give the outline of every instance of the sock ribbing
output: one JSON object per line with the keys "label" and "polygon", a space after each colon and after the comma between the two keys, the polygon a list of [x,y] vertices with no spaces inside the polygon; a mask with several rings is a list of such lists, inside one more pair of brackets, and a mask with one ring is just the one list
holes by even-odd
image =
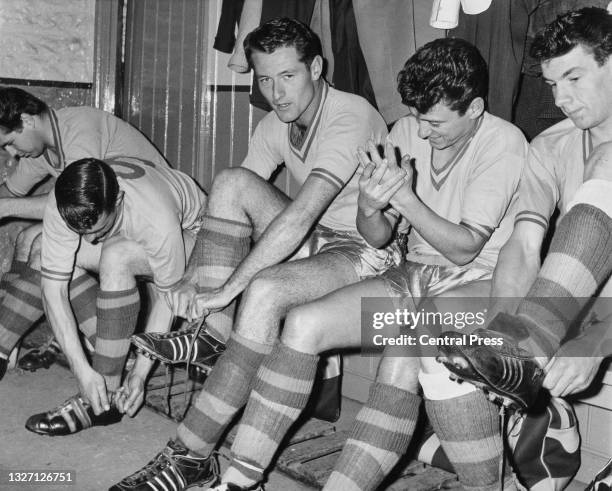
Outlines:
{"label": "sock ribbing", "polygon": [[0,307],[0,353],[7,357],[21,338],[44,314],[42,300],[40,283],[41,279],[40,272],[27,266],[25,271],[8,285]]}
{"label": "sock ribbing", "polygon": [[[293,350],[279,341],[260,367],[235,439],[232,448],[232,463],[226,474],[229,481],[245,486],[254,484],[262,479],[263,470],[268,467],[282,440],[289,429],[297,419],[309,400],[316,374],[319,356]],[[234,474],[241,474],[243,478]]]}
{"label": "sock ribbing", "polygon": [[612,271],[612,220],[605,212],[591,205],[577,204],[563,217],[553,238],[549,252],[535,281],[525,299],[518,307],[517,313],[530,319],[536,326],[530,326],[530,334],[538,347],[549,358],[557,351],[571,324],[579,314],[587,300],[610,275]]}
{"label": "sock ribbing", "polygon": [[[195,276],[198,292],[222,286],[242,260],[250,251],[252,228],[249,224],[206,215],[203,220],[192,255],[192,260],[196,262]],[[224,340],[228,339],[233,326],[236,302],[233,301],[221,311],[211,313],[207,318],[207,330],[218,339]]]}
{"label": "sock ribbing", "polygon": [[256,342],[243,337],[236,333],[232,333],[228,341],[226,350],[219,358],[214,368],[206,380],[198,397],[177,430],[178,437],[190,450],[207,457],[212,452],[225,428],[237,412],[246,402],[259,366],[266,355],[270,353],[273,346]]}
{"label": "sock ribbing", "polygon": [[358,414],[350,436],[345,445],[333,471],[323,490],[335,491],[339,489],[346,490],[373,490],[377,488],[406,450],[411,440],[418,417],[421,398],[417,395],[390,385],[375,382],[371,387],[368,401]]}
{"label": "sock ribbing", "polygon": [[92,368],[105,377],[108,391],[112,391],[119,387],[122,373],[130,346],[129,338],[135,329],[140,307],[140,298],[138,290],[136,287],[122,291],[99,291],[97,299],[97,334],[95,342],[95,350],[92,362]]}
{"label": "sock ribbing", "polygon": [[503,444],[500,431],[499,410],[481,391],[475,391],[465,395],[444,400],[425,400],[425,407],[430,421],[450,462],[452,463],[462,485],[467,489],[495,489],[499,481],[499,465],[503,452]]}

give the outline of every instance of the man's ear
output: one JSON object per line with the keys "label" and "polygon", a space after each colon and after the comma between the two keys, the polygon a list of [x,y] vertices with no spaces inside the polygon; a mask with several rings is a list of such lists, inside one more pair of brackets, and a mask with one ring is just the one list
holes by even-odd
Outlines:
{"label": "man's ear", "polygon": [[476,119],[482,115],[485,109],[485,103],[483,97],[477,97],[473,99],[468,108],[467,112],[470,119]]}
{"label": "man's ear", "polygon": [[312,80],[315,81],[321,78],[322,73],[323,69],[323,60],[321,55],[315,56],[310,65],[310,72]]}
{"label": "man's ear", "polygon": [[21,115],[21,119],[23,127],[34,128],[35,128],[36,124],[35,117],[32,115],[26,113],[22,113]]}

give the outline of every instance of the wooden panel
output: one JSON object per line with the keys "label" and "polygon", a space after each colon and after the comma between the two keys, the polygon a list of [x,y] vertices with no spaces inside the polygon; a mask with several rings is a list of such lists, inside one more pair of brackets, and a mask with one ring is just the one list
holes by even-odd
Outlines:
{"label": "wooden panel", "polygon": [[126,119],[144,132],[175,167],[197,177],[199,164],[197,160],[200,127],[206,115],[201,112],[201,101],[205,94],[202,79],[208,45],[206,34],[208,2],[193,0],[141,0],[128,2],[125,64],[126,68],[124,106]]}

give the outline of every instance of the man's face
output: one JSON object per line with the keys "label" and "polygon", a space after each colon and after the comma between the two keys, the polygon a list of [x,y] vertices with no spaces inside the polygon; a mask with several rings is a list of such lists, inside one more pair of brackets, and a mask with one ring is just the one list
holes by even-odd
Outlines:
{"label": "man's face", "polygon": [[418,123],[418,134],[420,138],[427,139],[432,148],[439,150],[443,150],[458,144],[464,140],[466,136],[470,134],[476,123],[473,113],[469,110],[461,116],[458,111],[451,109],[446,103],[440,102],[435,105],[426,113],[422,114],[413,109],[411,111],[416,118]]}
{"label": "man's face", "polygon": [[94,244],[102,242],[110,237],[109,233],[111,232],[117,219],[118,212],[116,208],[114,211],[108,214],[106,212],[101,214],[97,222],[90,229],[84,230],[72,230],[82,236],[83,240],[89,243]]}
{"label": "man's face", "polygon": [[546,61],[542,63],[542,70],[544,79],[552,88],[555,103],[572,122],[580,129],[589,129],[612,121],[612,64],[609,59],[603,66],[598,65],[592,53],[588,50],[579,45],[566,54]]}
{"label": "man's face", "polygon": [[14,157],[36,158],[40,156],[44,151],[46,147],[41,134],[33,125],[33,117],[29,115],[22,115],[22,128],[6,133],[0,129],[0,147],[4,148]]}
{"label": "man's face", "polygon": [[296,122],[302,125],[308,125],[314,116],[316,109],[313,103],[316,92],[316,83],[320,76],[319,65],[321,61],[318,56],[309,67],[300,60],[295,47],[282,47],[269,54],[256,51],[251,55],[256,78],[262,93],[280,120],[286,123]]}

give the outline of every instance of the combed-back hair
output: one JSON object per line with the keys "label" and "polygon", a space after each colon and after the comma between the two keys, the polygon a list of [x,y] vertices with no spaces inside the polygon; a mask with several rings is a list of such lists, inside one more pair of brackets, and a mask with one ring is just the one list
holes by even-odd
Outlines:
{"label": "combed-back hair", "polygon": [[592,52],[596,61],[600,66],[604,64],[612,53],[612,15],[603,8],[589,7],[565,13],[559,16],[540,31],[536,35],[530,49],[530,55],[540,62],[552,59],[566,54],[579,45]]}
{"label": "combed-back hair", "polygon": [[65,222],[74,230],[81,233],[85,233],[97,223],[103,213],[109,214],[114,211],[119,191],[119,187],[116,174],[108,164],[98,159],[92,158],[86,158],[76,161],[68,166],[57,179],[54,190],[59,213]]}
{"label": "combed-back hair", "polygon": [[48,111],[47,104],[33,95],[19,88],[13,87],[0,87],[0,126],[6,134],[22,128],[22,124],[21,115],[25,113],[31,115],[39,115]]}
{"label": "combed-back hair", "polygon": [[456,38],[441,38],[429,42],[416,51],[414,55],[410,57],[397,77],[398,89],[404,104],[415,109],[422,114],[429,112],[433,106],[441,102],[463,115],[475,98],[480,97],[486,102],[488,90],[488,71],[486,62],[476,47],[464,40]]}
{"label": "combed-back hair", "polygon": [[309,67],[316,56],[322,56],[322,47],[319,37],[305,24],[295,19],[283,17],[273,19],[263,24],[248,34],[245,39],[243,44],[246,57],[250,67],[253,68],[252,55],[254,51],[270,54],[279,48],[288,47],[294,47],[299,55],[299,60],[304,63]]}

